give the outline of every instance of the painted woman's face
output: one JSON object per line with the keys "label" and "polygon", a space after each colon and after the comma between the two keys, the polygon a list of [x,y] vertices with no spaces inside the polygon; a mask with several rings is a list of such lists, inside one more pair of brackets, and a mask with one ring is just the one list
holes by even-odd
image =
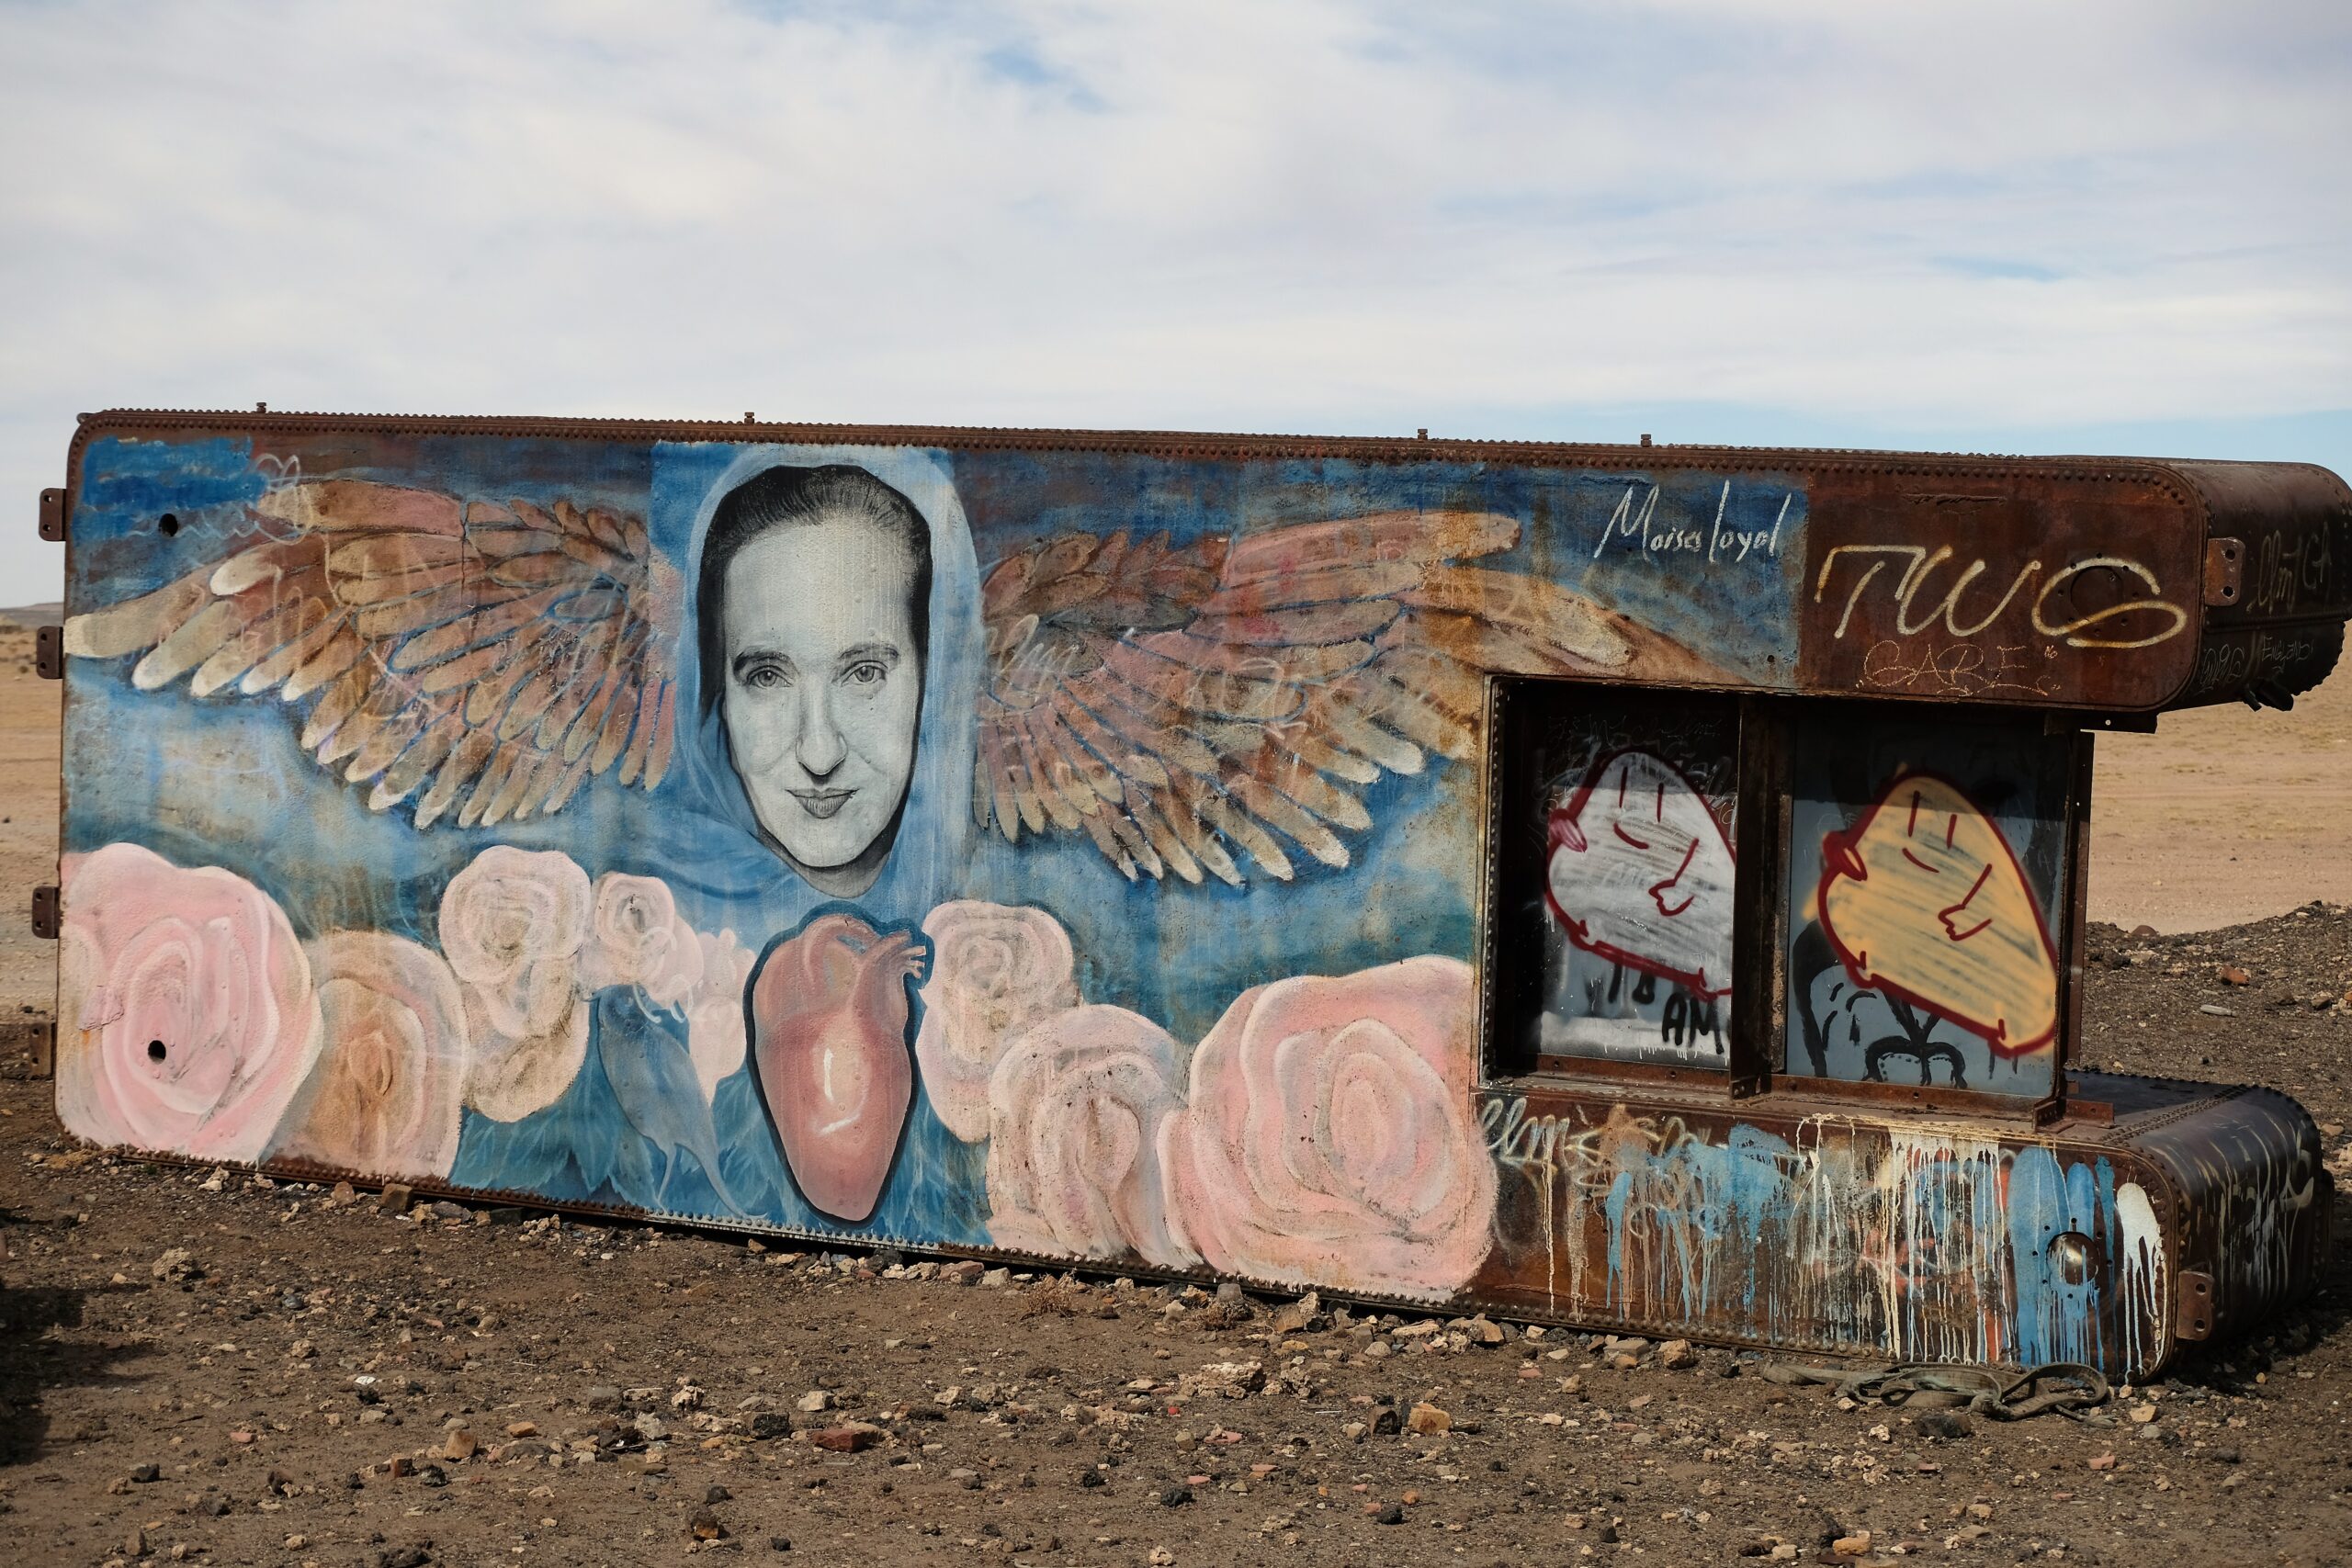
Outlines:
{"label": "painted woman's face", "polygon": [[795,863],[828,891],[853,895],[864,886],[836,886],[820,874],[854,870],[863,855],[875,867],[889,846],[881,842],[908,789],[916,747],[923,675],[912,621],[915,565],[897,540],[865,522],[842,517],[772,529],[744,547],[727,566],[723,606],[726,656],[723,716],[734,761],[758,820]]}

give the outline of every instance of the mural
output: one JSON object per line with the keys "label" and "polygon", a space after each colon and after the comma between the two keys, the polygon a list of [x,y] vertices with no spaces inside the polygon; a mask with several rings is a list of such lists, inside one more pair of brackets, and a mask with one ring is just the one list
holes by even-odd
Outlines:
{"label": "mural", "polygon": [[1673,1325],[1740,1325],[1745,1332],[1798,1345],[1877,1347],[1896,1360],[2150,1365],[2168,1341],[2167,1260],[2149,1193],[2102,1159],[2067,1160],[2052,1150],[1947,1130],[1881,1131],[1855,1138],[1795,1137],[1749,1123],[1581,1107],[1553,1114],[1515,1095],[1483,1100],[1480,1126],[1503,1174],[1506,1247],[1531,1256],[1496,1258],[1496,1274],[1537,1280],[1590,1312]]}
{"label": "mural", "polygon": [[[450,440],[257,447],[246,440],[100,441],[87,454],[74,532],[71,774],[107,785],[77,794],[66,880],[67,1121],[96,1141],[433,1179],[693,1216],[1176,1266],[1431,1298],[1459,1289],[1490,1247],[1494,1179],[1471,1122],[1475,878],[1441,846],[1463,833],[1491,672],[1739,684],[1793,659],[1785,617],[1805,514],[1799,490],[1763,479],[945,454],[902,449]],[[1724,992],[1728,840],[1668,762],[1630,751],[1557,819],[1556,848],[1591,833],[1589,868],[1554,876],[1559,917],[1644,994],[1661,982],[1710,1003]],[[1703,649],[1664,635],[1663,624],[1722,627]],[[258,768],[259,791],[220,788],[223,765]],[[311,759],[311,782],[274,761],[292,746]],[[1348,874],[1385,859],[1379,882],[1351,892]]]}
{"label": "mural", "polygon": [[1792,825],[1789,1071],[1840,1079],[1936,1085],[2030,1097],[2049,1093],[2054,1075],[2061,993],[2050,912],[2064,909],[2065,788],[2073,741],[2015,720],[2005,723],[1823,724],[1798,744]]}
{"label": "mural", "polygon": [[[1713,1070],[1729,1066],[1741,689],[1808,690],[1800,666],[1891,635],[2057,638],[2066,690],[2173,638],[2155,567],[2114,559],[1963,567],[1939,544],[1838,536],[1902,524],[1900,509],[1813,506],[1820,474],[1580,468],[1510,461],[751,443],[288,427],[88,439],[71,521],[58,1105],[76,1134],[103,1145],[464,1187],[761,1229],[1179,1270],[1438,1303],[1502,1290],[1600,1313],[1663,1312],[1943,1357],[2155,1357],[2168,1290],[2158,1200],[2108,1163],[1963,1134],[1561,1109],[1507,1090],[1583,1058]],[[2071,739],[2018,721],[1852,719],[1815,705],[1792,739],[1787,1066],[1797,1074],[2042,1096],[2056,1070]],[[2125,603],[2075,604],[2069,583],[2101,570],[2142,584]],[[1481,1038],[1481,941],[1492,942],[1492,1025]]]}
{"label": "mural", "polygon": [[1496,948],[1505,1000],[1496,1027],[1520,1047],[1520,1070],[1533,1070],[1543,1056],[1638,1061],[1681,1066],[1724,1067],[1731,1002],[1738,721],[1730,700],[1563,685],[1513,687],[1505,711]]}

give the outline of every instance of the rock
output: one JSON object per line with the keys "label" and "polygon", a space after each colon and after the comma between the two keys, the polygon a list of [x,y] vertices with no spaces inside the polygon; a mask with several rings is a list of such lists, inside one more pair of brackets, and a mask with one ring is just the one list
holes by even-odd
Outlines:
{"label": "rock", "polygon": [[1948,1441],[1964,1439],[1973,1434],[1973,1425],[1965,1416],[1954,1411],[1927,1411],[1916,1418],[1915,1427],[1921,1435],[1931,1438]]}
{"label": "rock", "polygon": [[[142,1463],[132,1468],[128,1476],[132,1483],[146,1483],[156,1482],[160,1477],[160,1467],[154,1463]],[[2234,1450],[2230,1461],[2234,1463]]]}
{"label": "rock", "polygon": [[1414,1404],[1405,1422],[1406,1428],[1419,1435],[1436,1435],[1451,1430],[1454,1421],[1447,1411],[1425,1402]]}
{"label": "rock", "polygon": [[432,1560],[425,1547],[414,1545],[379,1551],[373,1558],[373,1568],[430,1568]]}
{"label": "rock", "polygon": [[1506,1342],[1508,1336],[1503,1327],[1478,1314],[1463,1324],[1463,1330],[1474,1344],[1487,1347],[1498,1346]]}
{"label": "rock", "polygon": [[330,1193],[328,1201],[337,1206],[345,1206],[356,1201],[357,1192],[348,1180],[339,1180]]}
{"label": "rock", "polygon": [[2231,1018],[2236,1016],[2233,1010],[2209,1003],[2200,1005],[2198,1010],[2202,1015],[2223,1018]]}
{"label": "rock", "polygon": [[2142,1404],[2131,1408],[2128,1413],[2128,1419],[2134,1424],[2144,1425],[2154,1421],[2157,1415],[2157,1408],[2152,1404]]}
{"label": "rock", "polygon": [[792,1551],[792,1543],[789,1538],[782,1535],[774,1535],[769,1538],[768,1544],[770,1550],[778,1552]]}
{"label": "rock", "polygon": [[1222,1362],[1204,1364],[1197,1372],[1183,1374],[1179,1381],[1178,1396],[1179,1400],[1212,1396],[1240,1399],[1263,1389],[1266,1380],[1262,1363],[1252,1360],[1244,1362]]}
{"label": "rock", "polygon": [[447,1472],[438,1465],[428,1463],[418,1468],[417,1475],[422,1484],[428,1487],[446,1487],[448,1480]]}
{"label": "rock", "polygon": [[378,1205],[380,1212],[387,1214],[397,1215],[406,1213],[413,1201],[413,1190],[408,1183],[388,1183],[379,1193]]}
{"label": "rock", "polygon": [[1838,1555],[1844,1557],[1858,1557],[1870,1552],[1872,1538],[1871,1532],[1863,1529],[1849,1535],[1838,1537],[1831,1543],[1831,1551]]}
{"label": "rock", "polygon": [[980,1277],[979,1281],[982,1285],[991,1288],[1002,1288],[1010,1284],[1011,1275],[1010,1268],[1000,1267],[985,1269]]}
{"label": "rock", "polygon": [[835,1408],[838,1401],[831,1393],[822,1390],[811,1390],[803,1393],[796,1402],[796,1410],[805,1414],[816,1414]]}
{"label": "rock", "polygon": [[1433,1337],[1442,1332],[1442,1325],[1434,1320],[1424,1319],[1411,1324],[1401,1325],[1390,1330],[1390,1336],[1393,1339],[1401,1340]]}
{"label": "rock", "polygon": [[2115,1455],[2110,1451],[2095,1456],[2086,1461],[2086,1468],[2094,1472],[2113,1471],[2118,1463]]}
{"label": "rock", "polygon": [[870,1265],[877,1270],[906,1267],[905,1254],[898,1248],[886,1247],[878,1249],[870,1256]]}
{"label": "rock", "polygon": [[504,1429],[509,1438],[521,1438],[536,1437],[539,1434],[536,1424],[529,1421],[516,1421],[507,1425]]}
{"label": "rock", "polygon": [[688,1532],[694,1540],[700,1541],[714,1541],[727,1539],[729,1532],[713,1508],[704,1506],[695,1511],[689,1520]]}
{"label": "rock", "polygon": [[[2218,1462],[2230,1465],[2241,1463],[2241,1454],[2239,1450],[2233,1446],[2223,1446],[2214,1450],[2212,1456]],[[141,1479],[135,1471],[132,1475],[134,1480]],[[152,1471],[153,1466],[141,1467]]]}
{"label": "rock", "polygon": [[1271,1319],[1271,1327],[1276,1334],[1292,1334],[1306,1331],[1314,1327],[1322,1314],[1317,1292],[1310,1292],[1305,1295],[1274,1310]]}
{"label": "rock", "polygon": [[1192,1487],[1186,1484],[1176,1484],[1169,1487],[1161,1493],[1159,1501],[1163,1506],[1175,1507],[1192,1504],[1194,1500],[1194,1494]]}
{"label": "rock", "polygon": [[453,1461],[460,1462],[471,1460],[480,1450],[480,1444],[470,1432],[462,1427],[449,1432],[437,1452],[444,1458]]}
{"label": "rock", "polygon": [[1385,1407],[1376,1412],[1371,1427],[1374,1434],[1384,1436],[1396,1436],[1402,1430],[1402,1420],[1394,1407]]}
{"label": "rock", "polygon": [[2245,970],[2235,965],[2222,964],[2217,969],[2216,977],[2222,984],[2233,987],[2245,987],[2251,983],[2252,976]]}
{"label": "rock", "polygon": [[1370,1428],[1363,1421],[1351,1421],[1344,1424],[1342,1433],[1351,1442],[1359,1442],[1363,1441]]}
{"label": "rock", "polygon": [[639,1413],[633,1417],[631,1424],[640,1438],[650,1443],[662,1441],[669,1436],[668,1424],[652,1413]]}
{"label": "rock", "polygon": [[1659,1366],[1669,1370],[1685,1370],[1698,1365],[1699,1358],[1690,1341],[1679,1339],[1666,1341],[1658,1348]]}
{"label": "rock", "polygon": [[1375,1341],[1365,1348],[1363,1354],[1369,1359],[1376,1360],[1387,1359],[1393,1352],[1391,1346],[1385,1341]]}
{"label": "rock", "polygon": [[156,1280],[170,1282],[181,1282],[204,1278],[204,1271],[188,1248],[174,1247],[162,1252],[151,1265],[151,1276]]}
{"label": "rock", "polygon": [[813,1430],[808,1435],[811,1443],[829,1451],[851,1453],[863,1451],[880,1443],[888,1434],[881,1427],[869,1423],[852,1421],[838,1426]]}
{"label": "rock", "polygon": [[126,1538],[120,1550],[125,1556],[135,1559],[147,1556],[151,1549],[143,1530],[134,1527]]}
{"label": "rock", "polygon": [[430,1203],[430,1211],[436,1218],[459,1223],[469,1223],[473,1217],[472,1212],[461,1205],[445,1199]]}
{"label": "rock", "polygon": [[794,1428],[791,1419],[786,1413],[763,1411],[754,1414],[750,1417],[749,1429],[752,1438],[760,1440],[769,1440],[788,1437]]}
{"label": "rock", "polygon": [[1091,1467],[1080,1472],[1079,1484],[1084,1488],[1098,1488],[1105,1485],[1105,1477],[1097,1470]]}
{"label": "rock", "polygon": [[1376,1523],[1385,1526],[1402,1525],[1407,1520],[1403,1507],[1399,1504],[1391,1503],[1382,1507],[1374,1517]]}
{"label": "rock", "polygon": [[587,1389],[583,1401],[588,1409],[595,1411],[613,1411],[620,1408],[623,1402],[622,1390],[610,1385],[596,1385]]}

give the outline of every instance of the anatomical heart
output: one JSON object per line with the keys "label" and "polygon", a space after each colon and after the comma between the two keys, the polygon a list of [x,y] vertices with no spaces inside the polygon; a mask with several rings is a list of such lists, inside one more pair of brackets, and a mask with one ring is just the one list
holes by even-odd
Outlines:
{"label": "anatomical heart", "polygon": [[909,931],[881,935],[853,915],[820,916],[768,954],[752,982],[753,1056],[758,1086],[792,1177],[809,1204],[831,1217],[856,1224],[871,1216],[888,1173],[913,1097],[914,1073],[909,1043],[910,981],[921,979],[926,962],[920,937]]}

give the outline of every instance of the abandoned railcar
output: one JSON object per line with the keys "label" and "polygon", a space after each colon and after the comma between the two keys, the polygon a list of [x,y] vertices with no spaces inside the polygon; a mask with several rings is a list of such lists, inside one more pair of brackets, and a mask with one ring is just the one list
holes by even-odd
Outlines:
{"label": "abandoned railcar", "polygon": [[2198,703],[2290,704],[2334,665],[2352,608],[2352,492],[2325,470],[2291,465],[1057,432],[121,412],[85,418],[43,527],[68,546],[59,1021],[57,1104],[78,1136],[133,1151],[800,1236],[1200,1277],[1713,1339],[1969,1363],[2078,1361],[2143,1379],[2177,1347],[2273,1311],[2312,1278],[2332,1199],[2312,1122],[2281,1095],[2077,1070],[2092,739]]}

